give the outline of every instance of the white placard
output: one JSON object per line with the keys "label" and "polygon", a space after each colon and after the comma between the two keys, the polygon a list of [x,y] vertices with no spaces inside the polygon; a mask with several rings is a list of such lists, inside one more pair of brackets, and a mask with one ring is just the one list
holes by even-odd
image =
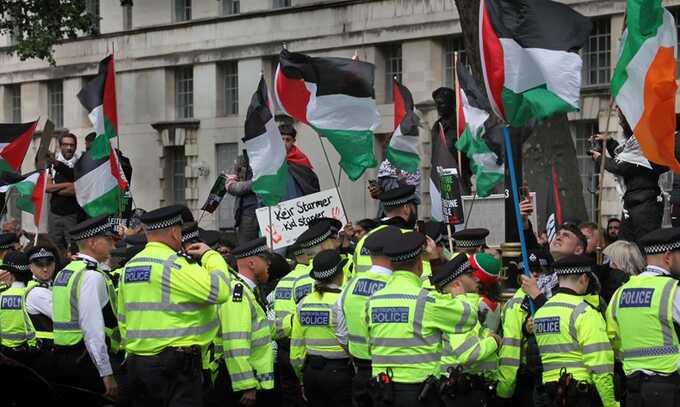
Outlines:
{"label": "white placard", "polygon": [[270,207],[264,207],[256,209],[256,214],[260,229],[270,245],[270,235],[273,242],[274,250],[292,245],[300,234],[307,230],[307,224],[315,218],[324,217],[334,218],[340,220],[344,226],[346,219],[336,188],[326,190],[283,202],[271,208],[271,232],[270,234],[269,215]]}

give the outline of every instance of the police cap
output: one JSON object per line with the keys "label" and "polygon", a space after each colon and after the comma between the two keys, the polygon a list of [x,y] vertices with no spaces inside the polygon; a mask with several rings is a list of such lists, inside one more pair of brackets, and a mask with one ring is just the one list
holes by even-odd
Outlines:
{"label": "police cap", "polygon": [[675,227],[673,228],[661,228],[648,233],[641,237],[638,243],[642,248],[646,256],[664,253],[668,251],[680,250],[680,227]]}
{"label": "police cap", "polygon": [[407,232],[390,240],[383,248],[383,254],[388,257],[394,263],[399,263],[411,261],[421,255],[424,249],[425,237],[421,233],[415,232]]}
{"label": "police cap", "polygon": [[301,249],[307,249],[316,246],[320,244],[324,241],[330,238],[332,233],[330,224],[326,222],[320,222],[310,227],[299,236],[296,240],[296,245]]}
{"label": "police cap", "polygon": [[1,233],[0,236],[0,250],[4,250],[12,248],[14,248],[14,245],[19,242],[19,239],[16,233]]}
{"label": "police cap", "polygon": [[318,253],[314,258],[312,262],[312,268],[310,272],[310,277],[318,281],[325,281],[333,278],[337,273],[341,272],[347,260],[341,258],[337,251],[333,250],[325,250]]}
{"label": "police cap", "polygon": [[429,221],[424,223],[424,230],[425,234],[433,240],[437,245],[441,242],[444,236],[443,229],[443,223],[435,221]]}
{"label": "police cap", "polygon": [[450,260],[440,265],[434,267],[432,276],[430,278],[431,283],[438,289],[448,284],[465,273],[472,273],[474,271],[468,258],[465,254],[460,253]]}
{"label": "police cap", "polygon": [[553,266],[554,271],[558,276],[573,275],[577,275],[585,273],[594,273],[595,271],[594,267],[595,263],[592,258],[582,255],[570,255],[568,256],[556,261]]}
{"label": "police cap", "polygon": [[390,241],[399,238],[401,231],[397,226],[386,226],[375,231],[369,234],[366,238],[364,245],[371,255],[375,256],[379,256],[383,254],[383,250],[386,245],[389,245]]}
{"label": "police cap", "polygon": [[4,256],[2,264],[0,264],[0,268],[7,271],[16,276],[30,274],[29,267],[28,257],[24,253],[19,251],[11,250]]}
{"label": "police cap", "polygon": [[464,229],[454,233],[453,236],[455,243],[456,247],[461,248],[474,248],[486,245],[485,239],[489,234],[489,230],[484,228],[471,228],[469,229]]}
{"label": "police cap", "polygon": [[182,244],[194,243],[200,241],[198,224],[195,222],[189,222],[184,224],[182,228],[182,236],[181,238]]}
{"label": "police cap", "polygon": [[29,263],[46,263],[48,264],[56,261],[57,255],[57,250],[49,246],[43,245],[38,245],[29,249],[26,253]]}
{"label": "police cap", "polygon": [[338,219],[326,217],[319,217],[321,218],[316,218],[312,220],[308,223],[308,227],[311,227],[321,222],[325,222],[329,224],[331,229],[331,233],[335,235],[339,233],[342,228],[342,222]]}
{"label": "police cap", "polygon": [[156,209],[145,213],[140,216],[140,221],[144,224],[146,231],[151,231],[164,229],[178,225],[183,225],[184,222],[189,222],[193,221],[193,216],[189,219],[190,212],[186,206],[182,205],[173,205]]}
{"label": "police cap", "polygon": [[112,223],[107,215],[102,215],[85,220],[68,231],[72,241],[80,241],[99,236],[116,236]]}
{"label": "police cap", "polygon": [[241,259],[253,256],[263,255],[269,252],[269,249],[267,245],[266,238],[262,237],[242,244],[238,246],[232,250],[232,255],[237,259]]}
{"label": "police cap", "polygon": [[415,194],[415,186],[409,185],[405,185],[394,189],[382,192],[379,195],[379,199],[382,203],[385,208],[398,207],[413,202],[417,202],[417,198]]}

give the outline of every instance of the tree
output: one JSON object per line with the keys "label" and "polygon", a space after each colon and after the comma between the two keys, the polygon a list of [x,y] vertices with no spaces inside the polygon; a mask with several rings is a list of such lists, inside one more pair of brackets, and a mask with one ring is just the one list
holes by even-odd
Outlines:
{"label": "tree", "polygon": [[46,60],[51,64],[56,64],[53,55],[53,46],[65,39],[75,39],[79,34],[91,33],[97,17],[86,12],[85,0],[0,0],[0,34],[11,35],[14,41],[13,47],[9,52],[14,53],[22,60],[33,58]]}

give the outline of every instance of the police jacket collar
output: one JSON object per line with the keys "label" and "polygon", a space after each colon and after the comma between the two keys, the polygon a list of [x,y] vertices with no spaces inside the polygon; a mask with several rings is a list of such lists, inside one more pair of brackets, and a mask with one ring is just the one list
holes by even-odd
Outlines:
{"label": "police jacket collar", "polygon": [[563,287],[558,287],[556,293],[557,294],[558,293],[576,296],[583,296],[586,294],[579,294],[577,293],[573,290],[569,288]]}
{"label": "police jacket collar", "polygon": [[19,281],[16,281],[11,284],[11,288],[25,288],[26,286],[23,282]]}
{"label": "police jacket collar", "polygon": [[98,267],[99,266],[99,262],[94,258],[86,254],[80,252],[76,254],[76,259],[79,260],[83,261],[87,263],[90,263]]}
{"label": "police jacket collar", "polygon": [[641,275],[663,275],[670,276],[671,274],[669,271],[657,266],[649,265],[642,271]]}
{"label": "police jacket collar", "polygon": [[239,273],[238,276],[238,278],[246,284],[252,290],[250,291],[255,291],[256,287],[256,284],[251,280],[247,277]]}
{"label": "police jacket collar", "polygon": [[372,265],[368,272],[388,277],[392,275],[393,271],[385,267],[376,265]]}
{"label": "police jacket collar", "polygon": [[385,218],[381,219],[381,224],[384,225],[391,225],[404,229],[412,230],[412,229],[402,217],[396,216],[397,217]]}

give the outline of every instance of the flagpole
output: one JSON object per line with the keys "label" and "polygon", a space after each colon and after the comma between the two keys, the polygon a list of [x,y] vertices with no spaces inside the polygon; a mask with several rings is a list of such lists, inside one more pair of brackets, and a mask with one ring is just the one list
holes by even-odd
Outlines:
{"label": "flagpole", "polygon": [[475,201],[476,201],[477,193],[475,192],[466,217],[465,220],[464,228],[468,228],[467,227],[470,217]]}
{"label": "flagpole", "polygon": [[344,201],[338,187],[338,184],[328,156],[323,142],[320,135],[318,139],[320,143],[332,178],[333,178],[333,182],[341,204],[343,211],[348,222],[350,221],[349,215],[344,204]]}
{"label": "flagpole", "polygon": [[[603,218],[602,211],[605,167],[605,165],[607,150],[607,142],[611,117],[614,101],[613,97],[610,101],[606,122],[606,127],[604,133],[605,137],[602,141],[602,150],[600,158],[600,162],[599,175],[597,215],[596,214],[597,224],[597,230],[598,242],[602,236],[602,224]],[[602,254],[602,243],[601,241],[596,250],[596,258],[597,264],[602,264],[603,257]]]}
{"label": "flagpole", "polygon": [[205,212],[202,208],[201,213],[197,222],[197,226],[199,225],[203,217],[206,212]]}
{"label": "flagpole", "polygon": [[[508,127],[507,126],[503,128],[504,143],[506,148],[506,161],[510,175],[511,181],[512,196],[514,204],[515,219],[518,233],[520,240],[522,257],[522,261],[524,273],[527,277],[531,277],[528,261],[528,254],[526,242],[524,234],[524,226],[519,207],[519,201],[518,182],[514,164],[512,146]],[[532,300],[529,305],[531,315],[533,315],[535,311],[535,306]]]}
{"label": "flagpole", "polygon": [[270,251],[273,251],[273,232],[272,219],[271,206],[268,206],[269,228],[269,245]]}
{"label": "flagpole", "polygon": [[[456,110],[455,108],[456,138],[457,142],[460,138],[460,136],[458,133],[458,110],[460,107],[460,89],[458,77],[457,73],[458,61],[458,52],[454,52],[454,82],[455,102]],[[458,174],[461,180],[463,175],[462,172],[462,154],[460,150],[456,146],[457,154]]]}

